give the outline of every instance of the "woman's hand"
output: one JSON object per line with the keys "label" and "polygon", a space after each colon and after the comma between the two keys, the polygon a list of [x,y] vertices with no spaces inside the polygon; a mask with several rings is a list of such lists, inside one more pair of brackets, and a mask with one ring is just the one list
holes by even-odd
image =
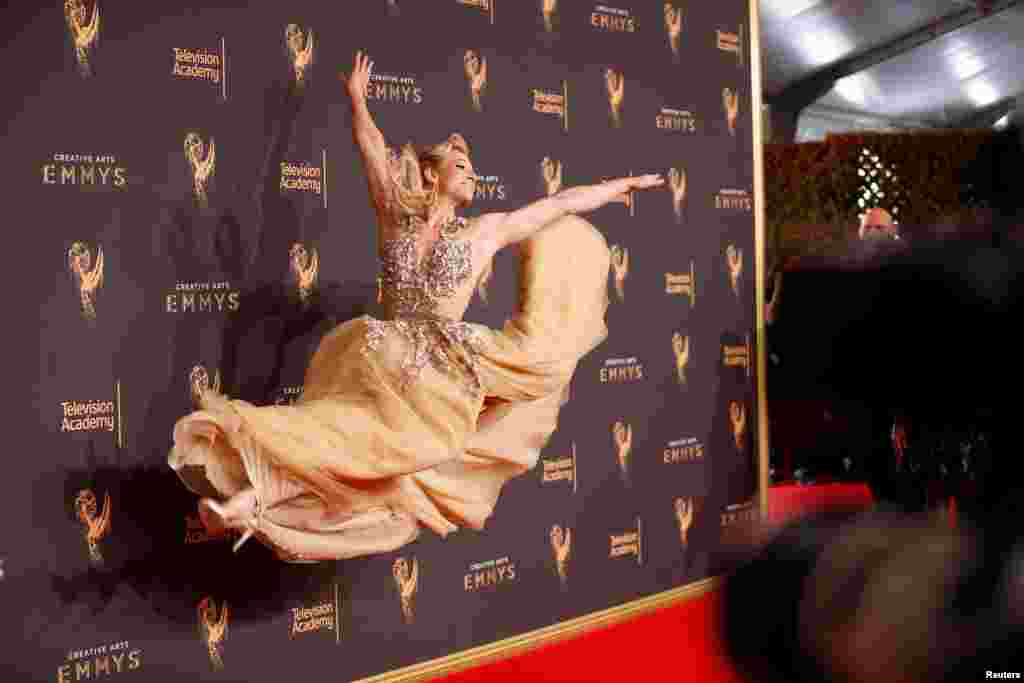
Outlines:
{"label": "woman's hand", "polygon": [[613,193],[609,196],[603,197],[596,193],[591,197],[580,193],[579,198],[584,200],[579,204],[582,208],[574,207],[573,212],[578,213],[592,211],[608,203],[622,203],[628,206],[631,204],[631,195],[633,191],[658,187],[666,184],[663,176],[659,174],[648,174],[640,176],[622,178],[608,181],[602,185],[611,189]]}
{"label": "woman's hand", "polygon": [[486,214],[477,219],[482,239],[491,243],[494,251],[526,239],[549,224],[569,214],[578,214],[592,211],[613,202],[628,202],[631,192],[665,185],[665,179],[657,173],[640,176],[621,178],[594,185],[572,187],[562,190],[551,196],[534,202],[513,212]]}
{"label": "woman's hand", "polygon": [[362,51],[358,51],[355,56],[355,60],[352,72],[347,78],[343,76],[349,96],[355,101],[363,100],[366,98],[367,90],[373,66],[373,62]]}

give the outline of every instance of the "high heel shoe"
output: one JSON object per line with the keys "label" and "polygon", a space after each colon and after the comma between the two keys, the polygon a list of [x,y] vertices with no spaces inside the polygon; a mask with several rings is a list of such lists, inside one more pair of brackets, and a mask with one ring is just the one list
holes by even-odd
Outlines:
{"label": "high heel shoe", "polygon": [[233,552],[237,553],[244,543],[253,536],[258,525],[259,500],[255,500],[253,514],[245,517],[231,517],[222,505],[209,498],[203,498],[198,502],[200,520],[210,534],[219,535],[230,529],[244,529],[242,536],[233,544]]}

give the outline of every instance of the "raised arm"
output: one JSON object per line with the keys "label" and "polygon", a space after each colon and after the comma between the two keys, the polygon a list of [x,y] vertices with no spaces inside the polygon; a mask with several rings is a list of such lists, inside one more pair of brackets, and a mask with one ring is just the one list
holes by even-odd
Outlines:
{"label": "raised arm", "polygon": [[356,53],[355,60],[352,72],[346,80],[346,87],[351,101],[353,137],[360,151],[367,178],[372,205],[380,212],[384,211],[391,199],[392,179],[389,164],[389,153],[384,136],[375,124],[367,106],[366,98],[373,62],[360,51]]}
{"label": "raised arm", "polygon": [[551,223],[567,215],[586,213],[616,201],[625,202],[630,192],[664,185],[664,180],[660,175],[652,174],[642,176],[622,178],[599,184],[567,188],[512,212],[487,214],[481,218],[482,230],[486,233],[485,238],[492,242],[497,250],[528,238]]}

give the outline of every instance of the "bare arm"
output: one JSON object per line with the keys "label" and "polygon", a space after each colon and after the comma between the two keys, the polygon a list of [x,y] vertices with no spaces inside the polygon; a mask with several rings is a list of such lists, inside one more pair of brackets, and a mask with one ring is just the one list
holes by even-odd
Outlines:
{"label": "bare arm", "polygon": [[496,250],[526,239],[553,222],[567,215],[589,212],[615,201],[625,201],[630,191],[663,185],[664,181],[659,174],[617,179],[600,184],[568,188],[512,212],[487,214],[482,218],[484,238],[493,244]]}
{"label": "bare arm", "polygon": [[392,180],[389,166],[388,151],[384,136],[374,122],[366,102],[366,93],[373,64],[363,52],[357,52],[352,73],[345,81],[351,104],[353,137],[360,151],[368,183],[371,201],[379,213],[384,211],[390,201]]}

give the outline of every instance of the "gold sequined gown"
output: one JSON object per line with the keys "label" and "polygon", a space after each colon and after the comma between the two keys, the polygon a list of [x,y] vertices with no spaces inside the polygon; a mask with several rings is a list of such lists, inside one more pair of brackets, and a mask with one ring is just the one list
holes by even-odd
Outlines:
{"label": "gold sequined gown", "polygon": [[506,481],[532,468],[554,429],[578,361],[606,338],[607,280],[611,256],[603,236],[585,220],[570,216],[557,221],[521,244],[519,311],[500,331],[461,320],[485,264],[473,263],[472,222],[460,219],[448,226],[418,263],[414,225],[381,244],[382,286],[387,320],[364,316],[341,324],[325,336],[310,361],[301,396],[294,405],[257,406],[207,391],[200,410],[177,421],[169,463],[192,492],[223,501],[252,487],[258,500],[254,536],[287,561],[339,559],[394,550],[416,538],[422,526],[444,535],[460,527],[483,528]]}

